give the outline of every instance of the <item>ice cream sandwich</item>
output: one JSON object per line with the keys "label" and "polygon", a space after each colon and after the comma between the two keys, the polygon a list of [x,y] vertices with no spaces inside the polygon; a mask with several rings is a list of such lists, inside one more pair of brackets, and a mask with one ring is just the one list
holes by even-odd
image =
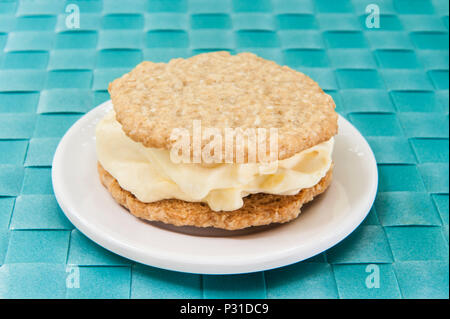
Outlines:
{"label": "ice cream sandwich", "polygon": [[334,136],[338,128],[334,101],[312,79],[300,72],[249,53],[230,55],[227,51],[201,54],[187,59],[174,59],[167,63],[142,62],[131,71],[111,83],[108,88],[114,109],[97,124],[96,139],[99,178],[115,200],[139,218],[181,226],[212,227],[231,230],[290,221],[299,216],[301,206],[326,190],[332,181]]}

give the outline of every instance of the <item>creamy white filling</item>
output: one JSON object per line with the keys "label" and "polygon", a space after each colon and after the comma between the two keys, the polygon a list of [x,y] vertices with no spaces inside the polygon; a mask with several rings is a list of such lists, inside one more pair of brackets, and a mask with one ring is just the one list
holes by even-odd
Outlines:
{"label": "creamy white filling", "polygon": [[110,111],[98,124],[96,130],[96,142],[98,161],[118,182],[122,188],[131,192],[139,200],[143,202],[153,202],[165,199],[177,199],[193,202],[206,202],[213,211],[229,211],[238,209],[243,206],[243,197],[253,193],[265,193],[283,195],[295,195],[302,189],[314,186],[325,176],[332,163],[333,138],[325,142],[303,151],[287,159],[278,161],[272,169],[267,169],[266,165],[256,163],[236,164],[219,164],[209,167],[196,164],[173,163],[170,159],[170,152],[166,150],[146,147],[132,140],[124,133],[120,124],[116,121],[114,111]]}

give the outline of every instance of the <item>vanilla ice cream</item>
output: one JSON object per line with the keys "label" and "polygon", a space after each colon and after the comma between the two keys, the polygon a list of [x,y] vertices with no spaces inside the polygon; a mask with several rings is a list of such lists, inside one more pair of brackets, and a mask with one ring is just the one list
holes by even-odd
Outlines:
{"label": "vanilla ice cream", "polygon": [[249,194],[258,193],[265,193],[281,195],[294,195],[304,188],[309,188],[315,185],[326,175],[332,164],[333,138],[286,159],[280,160],[270,169],[259,163],[232,164],[226,163],[209,166],[191,163],[173,163],[170,159],[170,150],[148,148],[132,140],[123,132],[120,124],[116,120],[114,111],[110,111],[97,125],[96,134],[96,143],[98,160],[105,170],[109,172],[118,182],[122,188],[134,194],[140,202],[153,202],[165,199],[178,199],[191,202],[205,202],[213,211],[229,211],[238,209],[243,206],[243,198]]}

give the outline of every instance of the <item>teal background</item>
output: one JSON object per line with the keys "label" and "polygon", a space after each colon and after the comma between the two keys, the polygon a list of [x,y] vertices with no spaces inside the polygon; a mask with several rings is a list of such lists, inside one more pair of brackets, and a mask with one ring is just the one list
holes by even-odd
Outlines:
{"label": "teal background", "polygon": [[[448,298],[449,280],[449,178],[449,99],[448,2],[444,0],[343,0],[337,1],[283,0],[194,0],[68,1],[79,5],[81,29],[67,30],[65,23],[65,1],[20,1],[0,1],[0,298],[315,298]],[[142,60],[163,61],[218,49],[236,52],[249,51],[304,72],[316,80],[336,101],[337,111],[351,121],[367,138],[377,158],[379,173],[379,192],[370,214],[357,230],[337,246],[309,260],[271,271],[229,276],[206,276],[178,273],[141,265],[112,254],[86,238],[64,217],[54,198],[50,176],[53,153],[60,139],[69,127],[86,112],[109,98],[107,91],[108,82],[128,71]],[[381,29],[365,28],[365,6],[370,3],[378,4],[381,12]],[[370,263],[379,266],[381,281],[378,290],[365,287],[366,268]],[[66,267],[79,266],[81,288],[66,288]]]}

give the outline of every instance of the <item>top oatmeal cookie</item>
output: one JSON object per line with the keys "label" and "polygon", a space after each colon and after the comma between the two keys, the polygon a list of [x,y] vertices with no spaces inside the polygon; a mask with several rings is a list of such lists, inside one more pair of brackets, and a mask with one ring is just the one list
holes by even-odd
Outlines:
{"label": "top oatmeal cookie", "polygon": [[[192,132],[193,120],[201,120],[201,126],[221,129],[226,128],[278,128],[278,160],[286,159],[317,144],[328,140],[337,133],[337,116],[333,99],[328,95],[309,77],[286,66],[281,66],[272,61],[266,60],[251,53],[242,53],[232,56],[226,51],[201,54],[187,59],[178,58],[165,63],[142,62],[131,71],[109,84],[109,90],[118,122],[122,125],[123,131],[134,141],[142,143],[146,147],[170,149],[174,142],[171,138],[172,128],[186,128]],[[209,141],[203,141],[202,146]]]}

